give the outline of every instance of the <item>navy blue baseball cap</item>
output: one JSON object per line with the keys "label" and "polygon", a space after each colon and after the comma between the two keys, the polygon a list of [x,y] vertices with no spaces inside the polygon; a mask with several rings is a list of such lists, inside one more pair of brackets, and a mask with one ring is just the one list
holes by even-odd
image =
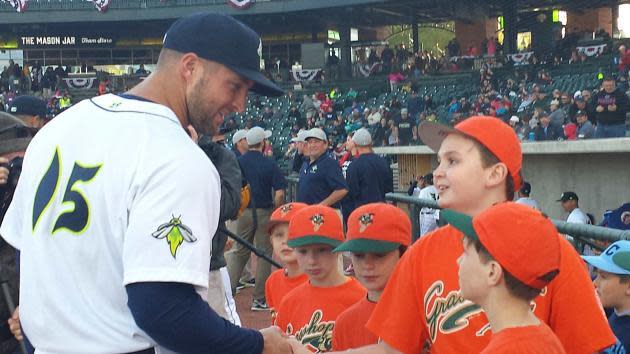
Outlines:
{"label": "navy blue baseball cap", "polygon": [[13,99],[9,107],[9,113],[14,114],[21,115],[38,116],[42,119],[46,118],[47,106],[45,101],[39,98],[33,96],[24,95],[18,96]]}
{"label": "navy blue baseball cap", "polygon": [[251,91],[266,96],[279,96],[283,94],[283,90],[266,78],[260,71],[260,62],[262,54],[262,42],[257,33],[244,24],[229,16],[216,13],[202,12],[186,16],[179,19],[168,29],[163,41],[163,47],[182,53],[194,53],[201,58],[222,64],[241,76],[254,82]]}

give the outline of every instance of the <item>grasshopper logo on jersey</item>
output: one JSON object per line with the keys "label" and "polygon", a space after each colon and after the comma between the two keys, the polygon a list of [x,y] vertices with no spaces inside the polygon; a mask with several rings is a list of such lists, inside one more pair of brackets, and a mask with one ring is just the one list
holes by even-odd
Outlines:
{"label": "grasshopper logo on jersey", "polygon": [[280,210],[282,218],[283,217],[285,217],[292,209],[292,204],[286,204],[282,206]]}
{"label": "grasshopper logo on jersey", "polygon": [[[335,321],[322,321],[323,315],[322,310],[316,310],[312,315],[311,319],[300,329],[294,333],[296,339],[305,346],[312,352],[324,352],[332,350],[332,337]],[[288,325],[288,333],[291,334],[292,330],[292,326]]]}
{"label": "grasshopper logo on jersey", "polygon": [[174,215],[170,221],[159,226],[156,231],[151,234],[154,238],[159,239],[166,238],[167,242],[170,247],[170,251],[173,257],[176,258],[176,253],[183,241],[192,243],[198,239],[192,234],[192,230],[181,222],[181,217],[174,217]]}
{"label": "grasshopper logo on jersey", "polygon": [[361,215],[359,219],[360,226],[359,228],[359,232],[362,233],[366,230],[367,227],[373,223],[373,218],[374,214],[372,213],[367,213],[362,215]]}
{"label": "grasshopper logo on jersey", "polygon": [[319,214],[314,214],[310,219],[313,225],[315,233],[316,233],[324,222],[324,218],[323,215]]}

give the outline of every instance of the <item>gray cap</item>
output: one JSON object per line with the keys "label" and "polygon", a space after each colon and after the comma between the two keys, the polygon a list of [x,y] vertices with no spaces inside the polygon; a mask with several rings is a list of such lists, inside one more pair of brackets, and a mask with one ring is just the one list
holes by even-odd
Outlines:
{"label": "gray cap", "polygon": [[291,142],[305,142],[305,137],[308,131],[306,130],[300,130],[299,132],[298,130],[297,136],[291,139]]}
{"label": "gray cap", "polygon": [[25,151],[32,138],[31,134],[28,130],[28,126],[21,120],[7,113],[0,112],[0,154],[22,151]]}
{"label": "gray cap", "polygon": [[249,146],[254,145],[261,143],[265,139],[271,137],[272,133],[271,131],[262,129],[261,127],[256,126],[247,131],[246,135],[246,139]]}
{"label": "gray cap", "polygon": [[306,140],[309,138],[316,138],[323,141],[327,141],[327,138],[325,133],[322,129],[318,128],[313,128],[309,130],[305,133],[304,139]]}
{"label": "gray cap", "polygon": [[355,131],[353,136],[352,139],[358,146],[368,146],[372,144],[372,140],[371,135],[368,130],[364,128],[361,128],[356,131]]}
{"label": "gray cap", "polygon": [[402,113],[406,114],[408,113],[408,109],[406,108],[402,108],[400,111],[401,114],[404,114]]}
{"label": "gray cap", "polygon": [[246,138],[247,130],[241,129],[242,130],[238,130],[233,134],[232,138],[232,142],[234,146],[235,145],[243,139],[245,139]]}

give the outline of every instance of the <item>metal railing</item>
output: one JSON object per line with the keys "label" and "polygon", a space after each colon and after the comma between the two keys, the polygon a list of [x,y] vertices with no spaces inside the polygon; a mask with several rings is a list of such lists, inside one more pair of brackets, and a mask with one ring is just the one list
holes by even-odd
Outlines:
{"label": "metal railing", "polygon": [[[228,6],[225,0],[173,0],[169,1],[155,0],[118,0],[110,2],[109,9],[147,9],[171,7],[181,7],[207,5],[223,5]],[[39,0],[30,0],[28,6],[28,11],[64,10],[94,10],[94,3],[83,0],[65,0],[61,1]],[[0,12],[16,12],[12,7],[7,4],[0,7]],[[270,2],[285,1],[287,0],[257,0],[257,2]]]}
{"label": "metal railing", "polygon": [[[574,245],[578,250],[582,251],[585,245],[601,250],[603,248],[590,240],[610,242],[621,240],[630,240],[630,231],[613,229],[592,225],[570,223],[560,220],[554,219],[550,219],[556,227],[559,232],[572,237]],[[403,193],[387,193],[386,200],[397,203],[403,203],[408,205],[409,215],[412,222],[412,227],[414,238],[419,234],[419,215],[421,207],[427,207],[435,209],[441,209],[438,205],[436,201],[428,199],[421,199],[409,196]]]}

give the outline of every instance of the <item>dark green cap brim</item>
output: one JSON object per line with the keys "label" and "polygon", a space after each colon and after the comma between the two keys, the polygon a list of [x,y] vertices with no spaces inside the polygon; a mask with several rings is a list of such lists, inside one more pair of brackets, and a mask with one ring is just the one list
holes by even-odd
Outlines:
{"label": "dark green cap brim", "polygon": [[370,239],[353,239],[343,243],[333,250],[333,252],[342,252],[365,253],[385,253],[393,251],[397,249],[401,246],[399,243],[393,242],[382,241]]}
{"label": "dark green cap brim", "polygon": [[467,236],[475,240],[480,240],[473,226],[471,217],[467,215],[459,213],[449,209],[445,209],[440,212],[440,218],[442,218],[446,221],[451,225],[463,233]]}
{"label": "dark green cap brim", "polygon": [[321,236],[311,235],[307,235],[305,236],[290,240],[289,239],[287,243],[289,247],[293,248],[310,245],[315,244],[324,244],[332,246],[333,248],[339,246],[342,242],[334,239]]}

